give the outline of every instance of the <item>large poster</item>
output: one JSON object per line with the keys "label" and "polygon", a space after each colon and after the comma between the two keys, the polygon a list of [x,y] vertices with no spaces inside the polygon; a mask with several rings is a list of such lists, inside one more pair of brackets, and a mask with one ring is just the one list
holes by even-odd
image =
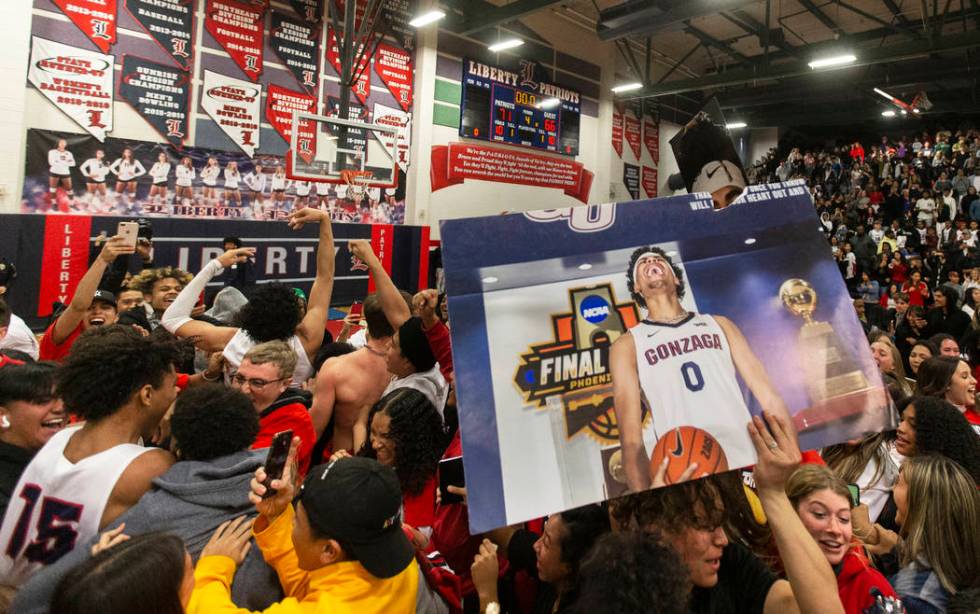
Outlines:
{"label": "large poster", "polygon": [[34,36],[32,40],[32,50],[27,80],[52,103],[85,130],[102,142],[113,127],[113,113],[114,57],[66,45]]}
{"label": "large poster", "polygon": [[205,70],[201,103],[205,111],[231,140],[249,156],[253,156],[260,143],[260,130],[262,86],[207,70]]}
{"label": "large poster", "polygon": [[256,82],[263,71],[264,37],[264,8],[258,8],[233,0],[208,0],[205,24],[208,33],[223,47],[246,76]]}
{"label": "large poster", "polygon": [[301,87],[309,94],[315,94],[318,84],[321,28],[317,25],[293,20],[274,10],[271,14],[270,46],[294,76]]}
{"label": "large poster", "polygon": [[[264,155],[252,158],[242,152],[229,152],[185,146],[181,149],[165,144],[108,137],[103,144],[90,136],[32,129],[28,131],[24,188],[21,211],[25,213],[73,213],[97,215],[131,215],[258,220],[282,220],[296,207],[313,206],[328,210],[337,222],[404,224],[405,199],[404,180],[393,193],[368,194],[360,203],[349,199],[333,185],[291,181],[286,178],[284,158]],[[71,189],[60,186],[53,196],[49,191],[48,155],[63,138],[77,165],[70,168]],[[121,182],[121,160],[128,149],[137,165],[134,179]],[[226,173],[231,166],[238,173]]]}
{"label": "large poster", "polygon": [[119,91],[120,97],[125,100],[170,143],[178,147],[182,145],[188,133],[188,113],[190,85],[190,74],[186,71],[133,56],[126,55],[123,59]]}
{"label": "large poster", "polygon": [[147,33],[168,53],[179,68],[190,71],[193,63],[194,36],[194,0],[125,0],[125,6],[127,10]]}
{"label": "large poster", "polygon": [[[452,333],[471,530],[476,533],[610,498],[616,494],[650,488],[654,472],[667,458],[669,483],[693,462],[699,463],[695,477],[754,464],[756,458],[745,425],[762,410],[787,414],[799,430],[802,449],[815,449],[893,426],[889,400],[838,269],[820,232],[807,188],[802,182],[751,187],[738,203],[718,212],[707,195],[695,194],[650,201],[585,206],[442,222],[441,236]],[[510,236],[506,251],[485,237]]]}

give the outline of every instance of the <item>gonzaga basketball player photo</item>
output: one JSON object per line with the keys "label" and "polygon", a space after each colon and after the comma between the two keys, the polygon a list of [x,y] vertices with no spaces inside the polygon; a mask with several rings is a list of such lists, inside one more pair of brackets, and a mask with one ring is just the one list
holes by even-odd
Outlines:
{"label": "gonzaga basketball player photo", "polygon": [[[788,410],[738,327],[726,317],[689,312],[680,304],[686,290],[682,271],[661,248],[643,246],[632,253],[627,271],[627,287],[637,305],[645,309],[646,317],[613,343],[610,353],[615,412],[619,426],[623,468],[630,491],[649,489],[657,472],[663,470],[666,484],[755,463],[754,450],[746,428],[751,418],[736,377],[736,371],[765,411],[789,417]],[[658,443],[649,457],[642,438],[642,404],[644,399],[650,410]]]}

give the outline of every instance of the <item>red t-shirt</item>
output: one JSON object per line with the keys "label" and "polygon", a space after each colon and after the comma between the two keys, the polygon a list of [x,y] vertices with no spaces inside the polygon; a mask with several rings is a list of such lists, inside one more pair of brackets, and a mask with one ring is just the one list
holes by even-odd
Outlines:
{"label": "red t-shirt", "polygon": [[39,360],[62,361],[69,353],[72,346],[82,331],[82,324],[80,323],[68,336],[61,344],[55,344],[53,340],[53,330],[58,320],[56,320],[46,330],[39,344]]}
{"label": "red t-shirt", "polygon": [[912,306],[924,306],[924,296],[928,295],[928,288],[926,284],[920,281],[917,285],[913,285],[911,282],[907,282],[903,287],[903,291],[909,294],[909,304]]}
{"label": "red t-shirt", "polygon": [[417,495],[412,495],[403,491],[404,523],[416,528],[433,526],[435,522],[435,496],[437,484],[436,479],[436,473],[425,485],[421,493]]}
{"label": "red t-shirt", "polygon": [[303,404],[298,402],[286,405],[275,410],[269,414],[260,418],[260,430],[252,447],[253,450],[269,448],[275,435],[280,432],[291,429],[295,435],[301,438],[298,457],[300,480],[306,475],[310,467],[311,461],[311,454],[316,441],[316,437],[311,418],[307,409]]}
{"label": "red t-shirt", "polygon": [[843,557],[841,569],[837,576],[839,596],[844,609],[847,614],[859,614],[864,612],[874,604],[875,599],[872,595],[871,590],[876,589],[885,597],[897,597],[893,588],[882,574],[868,565],[867,561],[852,549]]}

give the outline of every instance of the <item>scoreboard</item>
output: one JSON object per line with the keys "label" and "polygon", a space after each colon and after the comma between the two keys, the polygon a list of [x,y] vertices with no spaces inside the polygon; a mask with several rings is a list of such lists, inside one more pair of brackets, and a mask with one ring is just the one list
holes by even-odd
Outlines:
{"label": "scoreboard", "polygon": [[525,79],[518,73],[464,59],[463,66],[460,136],[529,147],[574,156],[579,153],[580,98],[578,93],[552,84]]}

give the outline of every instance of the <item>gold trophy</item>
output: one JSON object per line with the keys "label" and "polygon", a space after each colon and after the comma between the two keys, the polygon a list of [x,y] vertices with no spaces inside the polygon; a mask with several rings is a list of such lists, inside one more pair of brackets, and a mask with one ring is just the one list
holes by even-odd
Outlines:
{"label": "gold trophy", "polygon": [[811,285],[803,279],[793,278],[785,281],[780,287],[779,296],[786,308],[796,316],[805,320],[799,335],[801,354],[807,389],[813,403],[820,403],[833,398],[869,388],[868,381],[856,360],[848,354],[841,340],[830,323],[812,320],[817,304],[817,294]]}

